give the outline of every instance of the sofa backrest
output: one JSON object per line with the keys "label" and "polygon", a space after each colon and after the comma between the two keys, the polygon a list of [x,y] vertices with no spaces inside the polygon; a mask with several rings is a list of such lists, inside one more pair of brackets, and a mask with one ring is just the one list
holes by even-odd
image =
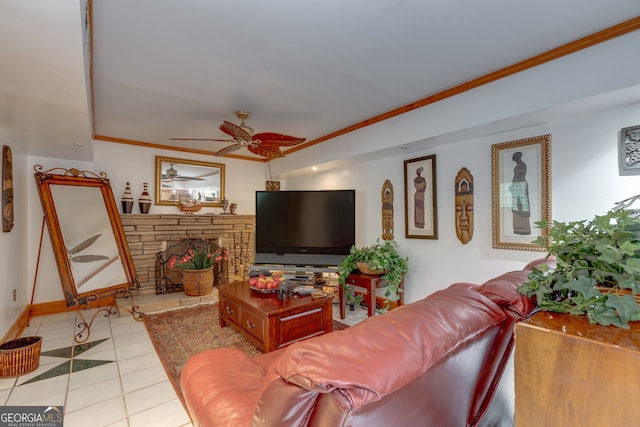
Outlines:
{"label": "sofa backrest", "polygon": [[[320,395],[337,392],[347,406],[348,412],[356,413],[362,406],[378,401],[408,385],[459,348],[474,342],[481,342],[484,334],[497,334],[499,327],[507,317],[500,307],[476,290],[459,287],[454,287],[436,292],[419,301],[399,307],[381,316],[372,317],[350,328],[298,343],[287,348],[271,368],[273,372],[267,375],[269,383],[264,388],[262,398],[258,404],[255,421],[267,419],[290,419],[298,421],[309,419]],[[296,393],[298,413],[294,414],[291,404],[282,409],[283,413],[277,414],[271,403],[281,398],[283,393]],[[300,390],[284,390],[297,385]]]}

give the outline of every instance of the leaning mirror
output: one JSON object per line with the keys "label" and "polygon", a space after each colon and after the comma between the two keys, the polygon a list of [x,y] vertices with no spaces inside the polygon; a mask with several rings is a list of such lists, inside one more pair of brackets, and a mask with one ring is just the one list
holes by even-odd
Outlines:
{"label": "leaning mirror", "polygon": [[156,156],[155,205],[176,205],[183,201],[199,202],[202,206],[221,207],[224,199],[224,185],[225,165],[223,164]]}
{"label": "leaning mirror", "polygon": [[34,174],[44,213],[44,217],[49,233],[64,295],[67,306],[86,304],[90,300],[115,295],[121,292],[130,290],[136,284],[136,273],[126,240],[109,181],[103,171],[98,175],[88,171],[58,168],[43,171],[41,165],[36,165]]}

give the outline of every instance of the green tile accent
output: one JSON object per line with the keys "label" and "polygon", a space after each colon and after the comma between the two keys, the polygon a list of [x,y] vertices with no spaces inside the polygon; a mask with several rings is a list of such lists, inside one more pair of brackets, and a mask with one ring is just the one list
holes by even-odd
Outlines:
{"label": "green tile accent", "polygon": [[62,358],[70,358],[72,357],[73,347],[66,347],[62,348],[46,351],[41,352],[41,356],[59,357]]}
{"label": "green tile accent", "polygon": [[53,357],[71,358],[73,356],[78,356],[88,350],[100,344],[109,339],[107,338],[95,341],[81,344],[69,347],[65,347],[57,349],[41,352],[41,355]]}
{"label": "green tile accent", "polygon": [[81,344],[74,346],[74,349],[73,356],[76,357],[83,353],[109,339],[107,338],[100,340]]}
{"label": "green tile accent", "polygon": [[19,385],[32,383],[54,377],[68,374],[71,372],[77,372],[106,364],[116,362],[107,360],[89,360],[72,358],[72,355],[76,357],[109,339],[107,338],[70,347],[67,347],[41,352],[41,356],[57,357],[70,359],[63,363],[54,367],[31,379]]}
{"label": "green tile accent", "polygon": [[73,359],[72,368],[72,372],[77,372],[106,364],[115,362],[116,361],[100,360],[87,360]]}
{"label": "green tile accent", "polygon": [[28,384],[47,379],[62,375],[66,375],[70,373],[71,360],[69,360],[35,377],[34,377],[27,381],[19,385]]}

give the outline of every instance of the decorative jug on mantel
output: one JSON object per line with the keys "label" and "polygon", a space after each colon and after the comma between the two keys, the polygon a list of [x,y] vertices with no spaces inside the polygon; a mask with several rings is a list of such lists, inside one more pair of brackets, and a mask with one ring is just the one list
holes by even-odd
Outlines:
{"label": "decorative jug on mantel", "polygon": [[126,185],[124,193],[121,200],[122,204],[122,209],[124,214],[131,214],[132,212],[134,201],[131,191],[130,184],[129,182],[126,182]]}
{"label": "decorative jug on mantel", "polygon": [[143,183],[143,191],[138,201],[139,201],[139,205],[140,213],[144,214],[148,214],[150,209],[151,204],[151,200],[150,196],[148,192],[148,183],[144,182],[146,183]]}

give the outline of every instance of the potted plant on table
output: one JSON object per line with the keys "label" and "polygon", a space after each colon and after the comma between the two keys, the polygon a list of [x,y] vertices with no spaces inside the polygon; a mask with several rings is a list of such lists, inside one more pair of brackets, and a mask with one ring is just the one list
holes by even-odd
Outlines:
{"label": "potted plant on table", "polygon": [[226,248],[219,247],[213,251],[209,245],[206,251],[190,248],[181,257],[173,256],[169,259],[168,264],[169,268],[177,268],[182,270],[183,278],[183,286],[185,294],[189,296],[202,296],[210,294],[212,292],[214,280],[214,273],[213,271],[215,264],[221,261],[227,261],[229,253]]}
{"label": "potted plant on table", "polygon": [[634,212],[622,209],[613,209],[605,214],[596,216],[591,220],[564,222],[553,221],[552,225],[543,220],[536,223],[539,228],[546,230],[548,238],[541,236],[534,242],[545,247],[550,257],[555,255],[557,266],[552,269],[545,264],[535,268],[518,290],[523,294],[535,298],[537,304],[542,310],[579,315],[586,315],[591,323],[629,328],[628,322],[640,320],[640,306],[638,302],[640,291],[640,221],[634,217]]}
{"label": "potted plant on table", "polygon": [[380,274],[385,282],[385,295],[388,307],[388,300],[396,301],[399,297],[399,293],[402,292],[401,285],[404,276],[408,271],[408,257],[401,257],[397,250],[397,243],[393,240],[386,240],[382,242],[378,238],[375,244],[369,246],[358,248],[354,246],[350,249],[349,255],[343,260],[338,269],[338,281],[345,291],[347,303],[355,305],[359,304],[362,300],[362,295],[354,295],[346,281],[349,274],[361,268],[365,274]]}

